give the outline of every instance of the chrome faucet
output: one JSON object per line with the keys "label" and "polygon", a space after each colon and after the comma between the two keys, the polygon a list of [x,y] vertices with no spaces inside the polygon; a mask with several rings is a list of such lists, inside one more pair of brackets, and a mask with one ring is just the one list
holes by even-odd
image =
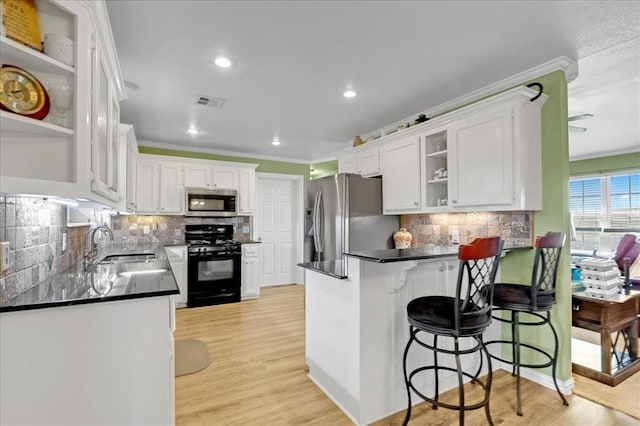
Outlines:
{"label": "chrome faucet", "polygon": [[86,234],[85,242],[85,246],[84,265],[86,270],[91,262],[97,255],[97,244],[95,241],[95,236],[98,230],[104,234],[108,235],[111,241],[113,241],[113,234],[111,229],[105,224],[98,226],[94,228],[89,229]]}

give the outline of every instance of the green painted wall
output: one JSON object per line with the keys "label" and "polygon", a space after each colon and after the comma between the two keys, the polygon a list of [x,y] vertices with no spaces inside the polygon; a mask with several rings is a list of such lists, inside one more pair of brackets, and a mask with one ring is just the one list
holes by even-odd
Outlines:
{"label": "green painted wall", "polygon": [[609,173],[619,171],[632,170],[636,170],[640,169],[640,152],[636,153],[603,157],[592,159],[574,161],[570,162],[570,176],[591,175]]}
{"label": "green painted wall", "polygon": [[143,154],[162,155],[167,156],[189,158],[236,162],[258,164],[256,172],[303,175],[306,181],[310,179],[310,166],[307,164],[250,158],[195,152],[165,149],[159,148],[140,146],[138,151]]}
{"label": "green painted wall", "polygon": [[338,173],[338,160],[333,160],[320,163],[311,164],[310,169],[310,176],[311,180],[317,179],[328,176],[334,175]]}
{"label": "green painted wall", "polygon": [[[534,212],[534,235],[541,235],[549,231],[564,231],[568,236],[569,224],[568,182],[569,177],[567,83],[563,72],[557,71],[534,80],[543,84],[545,94],[549,96],[542,110],[542,158],[543,180],[543,210]],[[567,380],[571,378],[571,298],[569,244],[567,240],[561,261],[557,281],[557,303],[552,312],[552,321],[559,335],[560,347],[557,375],[559,380]],[[501,270],[502,274],[501,282],[530,283],[534,256],[534,249],[526,251],[513,251],[503,258]],[[553,336],[549,327],[521,327],[521,342],[552,351],[553,345]],[[523,349],[522,357],[523,363],[542,363],[544,358]],[[503,332],[505,336],[510,334],[510,328],[504,325]],[[545,371],[551,376],[551,368]]]}

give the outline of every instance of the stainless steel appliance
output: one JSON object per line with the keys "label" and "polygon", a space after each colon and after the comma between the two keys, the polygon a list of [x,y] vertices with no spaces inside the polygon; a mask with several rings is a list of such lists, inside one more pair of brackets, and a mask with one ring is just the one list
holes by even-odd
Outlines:
{"label": "stainless steel appliance", "polygon": [[213,189],[189,187],[185,188],[186,198],[186,204],[185,215],[189,216],[228,217],[237,215],[237,191],[233,189]]}
{"label": "stainless steel appliance", "polygon": [[241,297],[241,245],[233,240],[233,225],[186,225],[185,234],[185,240],[188,246],[188,294],[187,307],[192,307],[228,303],[239,302]]}
{"label": "stainless steel appliance", "polygon": [[344,173],[307,182],[306,187],[305,212],[306,230],[303,262],[341,260],[344,252],[393,248],[392,234],[399,228],[399,215],[382,215],[382,191],[381,180],[376,178],[363,178],[358,175]]}

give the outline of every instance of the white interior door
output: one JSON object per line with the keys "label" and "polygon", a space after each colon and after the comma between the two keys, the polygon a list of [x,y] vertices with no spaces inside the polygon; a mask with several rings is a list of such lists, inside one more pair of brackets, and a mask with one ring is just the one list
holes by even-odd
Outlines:
{"label": "white interior door", "polygon": [[258,204],[255,218],[256,224],[256,238],[262,242],[262,253],[259,272],[259,281],[261,286],[289,284],[296,282],[297,246],[296,242],[298,235],[298,212],[301,208],[298,201],[298,179],[259,176],[257,181],[258,185]]}

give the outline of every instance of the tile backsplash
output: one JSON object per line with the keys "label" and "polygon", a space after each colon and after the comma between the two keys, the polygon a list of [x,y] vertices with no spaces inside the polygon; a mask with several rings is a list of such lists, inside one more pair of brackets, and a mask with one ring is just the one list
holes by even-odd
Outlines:
{"label": "tile backsplash", "polygon": [[[215,218],[172,216],[121,215],[112,217],[112,228],[114,235],[114,243],[123,244],[123,237],[127,239],[129,245],[156,243],[167,243],[182,242],[184,238],[185,224],[231,224],[235,225],[234,239],[238,241],[249,241],[252,234],[252,218],[248,216],[243,216],[224,218]],[[249,232],[243,232],[243,228]]]}
{"label": "tile backsplash", "polygon": [[[5,301],[38,285],[51,276],[66,269],[71,265],[82,258],[83,253],[84,237],[87,227],[67,228],[67,210],[65,206],[51,202],[42,198],[6,196],[0,193],[0,241],[10,243],[9,258],[13,266],[0,274],[0,303]],[[63,252],[63,239],[66,233],[67,246]]]}
{"label": "tile backsplash", "polygon": [[407,229],[413,236],[411,247],[419,248],[432,246],[447,246],[452,244],[450,232],[457,229],[461,245],[471,242],[475,237],[494,236],[499,236],[503,238],[506,246],[519,247],[532,245],[532,213],[527,211],[515,211],[513,212],[478,212],[408,215],[401,216],[401,226]]}

